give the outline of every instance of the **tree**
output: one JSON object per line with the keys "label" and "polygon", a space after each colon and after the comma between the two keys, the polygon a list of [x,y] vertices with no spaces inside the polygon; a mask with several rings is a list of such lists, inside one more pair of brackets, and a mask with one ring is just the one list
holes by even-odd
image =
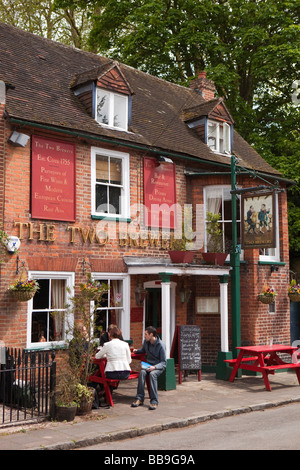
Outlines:
{"label": "tree", "polygon": [[0,21],[4,22],[49,39],[58,41],[68,45],[72,45],[78,48],[82,48],[87,47],[87,42],[89,30],[88,23],[88,13],[84,10],[78,10],[74,11],[71,7],[58,10],[54,10],[54,0],[0,0]]}

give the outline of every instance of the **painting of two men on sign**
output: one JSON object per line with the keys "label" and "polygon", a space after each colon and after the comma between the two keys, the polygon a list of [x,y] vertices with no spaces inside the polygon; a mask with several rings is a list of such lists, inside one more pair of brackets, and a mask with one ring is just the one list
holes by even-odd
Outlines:
{"label": "painting of two men on sign", "polygon": [[242,195],[242,248],[275,248],[275,206],[273,193],[255,195],[254,194]]}

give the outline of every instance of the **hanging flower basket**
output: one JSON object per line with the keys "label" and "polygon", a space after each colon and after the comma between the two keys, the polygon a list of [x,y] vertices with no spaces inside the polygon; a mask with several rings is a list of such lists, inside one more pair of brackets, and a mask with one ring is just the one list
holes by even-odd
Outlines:
{"label": "hanging flower basket", "polygon": [[288,295],[291,301],[294,302],[300,302],[300,294],[296,293],[289,293]]}
{"label": "hanging flower basket", "polygon": [[275,300],[276,295],[277,295],[274,288],[270,287],[269,287],[266,285],[264,285],[263,290],[264,291],[259,294],[258,295],[258,300],[263,303],[266,304],[272,304]]}
{"label": "hanging flower basket", "polygon": [[24,280],[26,281],[16,280],[9,288],[9,292],[11,293],[14,300],[20,302],[24,302],[28,301],[33,298],[35,294],[39,288],[38,282],[37,281],[32,279],[30,280]]}
{"label": "hanging flower basket", "polygon": [[11,291],[13,297],[15,301],[25,302],[28,301],[34,297],[36,291],[21,291],[14,290],[16,291]]}
{"label": "hanging flower basket", "polygon": [[300,300],[300,284],[296,284],[296,280],[292,280],[288,289],[288,295],[291,301],[294,302],[299,302]]}
{"label": "hanging flower basket", "polygon": [[102,296],[107,292],[108,288],[108,286],[99,280],[96,280],[92,281],[90,277],[89,277],[87,282],[83,284],[80,284],[80,290],[82,295],[89,301],[101,301]]}
{"label": "hanging flower basket", "polygon": [[270,304],[274,303],[275,299],[275,297],[274,295],[270,295],[262,293],[260,294],[258,294],[258,300],[263,303],[266,304]]}

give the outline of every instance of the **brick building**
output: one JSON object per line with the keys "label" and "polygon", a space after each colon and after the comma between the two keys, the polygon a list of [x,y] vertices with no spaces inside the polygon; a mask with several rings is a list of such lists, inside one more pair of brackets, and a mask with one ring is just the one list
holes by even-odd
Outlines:
{"label": "brick building", "polygon": [[[126,339],[132,338],[135,347],[141,344],[144,327],[151,323],[157,326],[169,352],[176,325],[195,324],[201,326],[202,358],[204,367],[216,366],[218,352],[232,349],[232,273],[235,268],[229,257],[223,266],[204,263],[202,253],[208,251],[208,237],[206,229],[206,212],[220,213],[224,250],[232,250],[232,197],[237,199],[237,218],[238,248],[242,231],[248,236],[245,203],[262,204],[262,197],[269,197],[272,204],[268,222],[259,234],[260,224],[256,221],[252,236],[260,243],[272,232],[272,243],[261,248],[243,244],[240,256],[240,298],[241,344],[264,344],[268,336],[281,343],[290,343],[289,300],[287,294],[289,262],[287,213],[286,188],[289,183],[257,154],[234,129],[234,121],[223,100],[215,96],[214,83],[203,73],[186,88],[170,83],[109,59],[47,40],[4,24],[0,24],[0,208],[2,225],[7,234],[19,238],[20,247],[17,253],[6,252],[1,266],[0,315],[0,339],[8,346],[32,348],[64,345],[64,322],[52,318],[51,311],[63,311],[68,297],[90,273],[94,279],[101,279],[110,285],[109,294],[98,309],[96,322],[105,328],[111,321],[119,324]],[[190,219],[194,235],[193,260],[189,262],[172,262],[168,253],[181,230],[183,218]],[[29,302],[14,302],[7,288],[24,271],[29,278],[39,279],[40,291]],[[264,185],[271,195],[265,196],[259,191],[244,201],[242,192],[233,196],[231,163],[236,162],[236,188],[243,189]],[[270,306],[260,303],[256,297],[266,283],[277,290],[276,302]],[[42,334],[47,342],[39,342]]]}

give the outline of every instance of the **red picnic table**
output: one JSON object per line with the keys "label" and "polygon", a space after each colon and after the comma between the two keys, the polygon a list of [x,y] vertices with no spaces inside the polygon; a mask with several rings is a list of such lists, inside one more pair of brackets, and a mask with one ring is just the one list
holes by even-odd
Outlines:
{"label": "red picnic table", "polygon": [[[236,347],[239,351],[238,357],[235,359],[224,360],[233,368],[229,381],[233,382],[239,369],[247,370],[262,373],[265,385],[267,391],[271,391],[270,383],[268,378],[268,374],[275,374],[275,370],[288,369],[295,371],[300,385],[300,363],[297,362],[297,356],[296,351],[299,348],[285,345],[263,345],[261,346],[250,346]],[[291,356],[292,362],[286,362],[277,354],[281,353],[286,354]]]}
{"label": "red picnic table", "polygon": [[[117,388],[119,384],[120,380],[114,379],[110,379],[106,378],[105,374],[106,358],[97,359],[94,357],[91,361],[96,365],[98,365],[98,369],[94,373],[90,375],[88,379],[90,382],[94,382],[98,383],[103,384],[104,389],[106,397],[107,404],[110,406],[114,406],[112,397],[110,387],[114,387]],[[132,359],[136,359],[141,361],[145,361],[145,354],[137,354],[132,352],[131,355]],[[131,370],[130,374],[127,380],[138,379],[139,371],[135,371]],[[150,386],[148,380],[146,380],[148,391]]]}

